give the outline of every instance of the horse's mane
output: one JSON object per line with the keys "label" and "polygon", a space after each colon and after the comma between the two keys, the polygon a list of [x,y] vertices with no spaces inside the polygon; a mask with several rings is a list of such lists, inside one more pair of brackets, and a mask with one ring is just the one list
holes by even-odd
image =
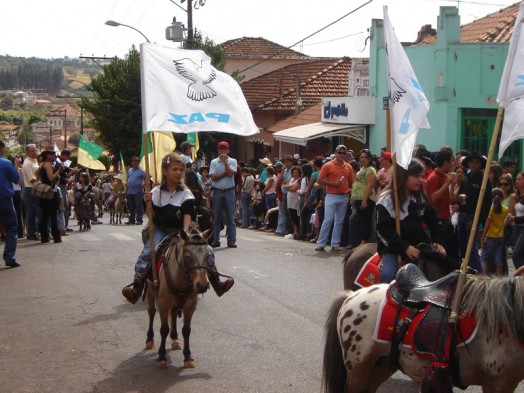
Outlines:
{"label": "horse's mane", "polygon": [[489,335],[497,335],[500,328],[515,338],[524,334],[524,278],[504,277],[506,278],[468,277],[464,289],[464,295],[462,306],[463,311],[473,311],[479,324],[486,329]]}

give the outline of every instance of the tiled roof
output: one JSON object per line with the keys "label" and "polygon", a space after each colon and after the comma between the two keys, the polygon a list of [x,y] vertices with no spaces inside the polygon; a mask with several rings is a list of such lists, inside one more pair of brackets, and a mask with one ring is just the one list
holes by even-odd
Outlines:
{"label": "tiled roof", "polygon": [[321,110],[322,106],[321,102],[317,102],[319,103],[296,115],[292,115],[278,122],[266,130],[270,132],[275,132],[283,130],[290,128],[304,125],[314,123],[321,122]]}
{"label": "tiled roof", "polygon": [[258,59],[272,58],[279,59],[306,59],[310,57],[303,54],[262,38],[244,37],[227,41],[221,44],[221,46],[227,58]]}
{"label": "tiled roof", "polygon": [[[51,116],[53,112],[64,111],[65,109],[66,113],[66,117],[80,117],[81,114],[79,109],[74,106],[69,104],[65,104],[65,105],[60,106],[50,110],[50,112]],[[48,116],[49,118],[49,113]]]}
{"label": "tiled roof", "polygon": [[351,58],[344,57],[342,58],[327,58],[314,61],[293,64],[271,72],[245,82],[240,85],[251,110],[256,111],[294,111],[297,99],[296,94],[296,75],[300,75],[300,97],[302,101],[301,109],[305,109],[317,104],[323,96],[348,96],[349,73],[351,66]]}
{"label": "tiled roof", "polygon": [[[509,42],[511,38],[516,17],[518,13],[520,2],[478,19],[471,23],[461,26],[461,42]],[[416,45],[433,44],[436,42],[436,36],[427,37]]]}

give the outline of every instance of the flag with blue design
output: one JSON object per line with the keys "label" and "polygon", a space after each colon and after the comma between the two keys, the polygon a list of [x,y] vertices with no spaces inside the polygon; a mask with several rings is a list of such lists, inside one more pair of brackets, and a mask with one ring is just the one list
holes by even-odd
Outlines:
{"label": "flag with blue design", "polygon": [[214,68],[209,57],[202,50],[182,50],[146,43],[140,47],[141,62],[142,112],[143,132],[168,132],[187,133],[205,131],[215,131],[247,136],[259,133],[259,129],[255,124],[249,107],[238,83],[229,75]]}
{"label": "flag with blue design", "polygon": [[392,151],[396,153],[396,159],[398,164],[406,169],[410,163],[419,128],[430,128],[427,116],[430,105],[419,83],[406,54],[395,33],[388,16],[387,6],[384,6],[384,29],[388,69],[388,84],[390,103]]}
{"label": "flag with blue design", "polygon": [[503,126],[499,148],[499,158],[502,157],[505,151],[512,142],[524,138],[524,29],[522,28],[524,23],[524,2],[521,2],[518,14],[515,23],[510,43],[507,57],[497,97],[500,107],[505,108]]}

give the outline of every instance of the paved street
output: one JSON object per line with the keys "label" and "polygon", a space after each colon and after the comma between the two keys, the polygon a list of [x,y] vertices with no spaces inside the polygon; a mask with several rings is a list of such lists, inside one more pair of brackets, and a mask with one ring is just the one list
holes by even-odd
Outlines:
{"label": "paved street", "polygon": [[[182,352],[169,351],[170,365],[165,371],[155,368],[156,350],[144,352],[147,317],[145,304],[129,305],[120,294],[121,287],[132,280],[133,266],[141,247],[139,226],[117,226],[105,224],[96,226],[88,233],[73,233],[60,244],[44,244],[23,240],[19,241],[18,260],[23,266],[17,269],[0,268],[0,325],[2,341],[0,348],[0,391],[6,393],[60,392],[68,393],[109,392],[116,393],[139,392],[211,392],[215,393],[246,392],[320,392],[324,320],[330,301],[342,286],[341,256],[314,252],[312,244],[285,239],[256,231],[238,229],[238,249],[217,249],[217,263],[220,271],[235,276],[236,282],[232,290],[221,298],[208,291],[200,301],[192,324],[191,347],[197,368],[188,370],[182,368]],[[381,392],[400,391],[406,393],[417,392],[417,386],[399,373],[382,388]],[[481,389],[467,389],[474,392]]]}

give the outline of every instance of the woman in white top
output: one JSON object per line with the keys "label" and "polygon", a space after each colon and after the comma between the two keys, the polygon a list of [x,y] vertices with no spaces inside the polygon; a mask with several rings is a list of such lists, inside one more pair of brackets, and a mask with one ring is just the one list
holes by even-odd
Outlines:
{"label": "woman in white top", "polygon": [[517,269],[524,265],[524,172],[520,172],[517,176],[515,182],[515,192],[510,200],[510,214],[514,217],[515,231],[516,231],[515,235],[516,239],[513,249],[512,259],[516,270]]}
{"label": "woman in white top", "polygon": [[294,239],[299,240],[300,220],[298,213],[299,205],[299,194],[298,192],[301,186],[302,171],[300,167],[296,166],[292,168],[292,177],[289,181],[285,186],[287,190],[287,204],[291,219],[294,229],[293,235]]}

